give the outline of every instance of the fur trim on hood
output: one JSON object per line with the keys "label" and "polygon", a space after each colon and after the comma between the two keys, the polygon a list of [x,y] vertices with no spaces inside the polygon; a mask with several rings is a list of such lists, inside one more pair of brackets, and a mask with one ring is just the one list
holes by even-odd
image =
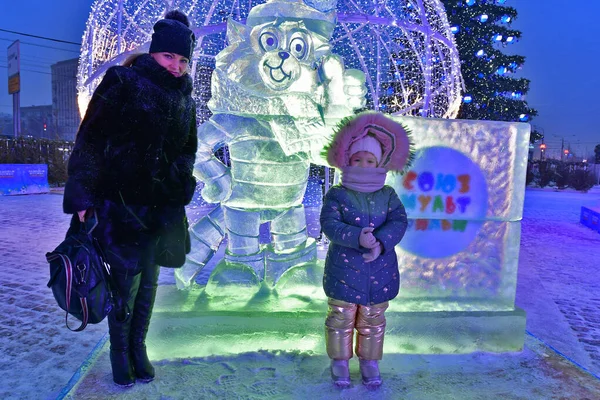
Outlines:
{"label": "fur trim on hood", "polygon": [[414,156],[414,145],[411,140],[410,133],[405,127],[388,116],[380,112],[367,111],[345,118],[339,123],[333,136],[332,142],[325,147],[322,154],[330,166],[340,169],[349,165],[350,156],[349,151],[352,144],[369,134],[375,137],[382,144],[382,155],[378,167],[384,168],[388,171],[398,172],[402,173],[409,166]]}

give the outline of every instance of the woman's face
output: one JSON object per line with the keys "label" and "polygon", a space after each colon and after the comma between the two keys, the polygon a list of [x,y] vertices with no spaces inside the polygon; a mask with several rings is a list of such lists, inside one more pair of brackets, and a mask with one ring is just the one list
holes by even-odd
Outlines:
{"label": "woman's face", "polygon": [[360,151],[353,154],[350,158],[350,166],[354,167],[369,168],[377,168],[377,160],[375,156],[371,153],[366,151]]}
{"label": "woman's face", "polygon": [[176,77],[180,77],[184,75],[187,71],[189,60],[185,57],[178,54],[166,52],[150,53],[150,55],[162,66],[166,69],[172,74]]}

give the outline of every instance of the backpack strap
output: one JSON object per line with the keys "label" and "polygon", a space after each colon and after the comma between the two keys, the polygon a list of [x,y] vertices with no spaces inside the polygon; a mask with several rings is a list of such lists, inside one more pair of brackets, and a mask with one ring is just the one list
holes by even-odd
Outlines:
{"label": "backpack strap", "polygon": [[79,327],[75,329],[71,328],[68,323],[68,318],[71,300],[72,285],[73,275],[73,267],[71,262],[69,258],[62,254],[58,253],[53,255],[49,258],[49,261],[60,257],[65,267],[66,281],[65,295],[67,311],[65,317],[65,324],[68,329],[72,331],[77,332],[84,330],[88,323],[88,309],[87,300],[84,296],[79,298],[82,307],[83,317],[82,321]]}

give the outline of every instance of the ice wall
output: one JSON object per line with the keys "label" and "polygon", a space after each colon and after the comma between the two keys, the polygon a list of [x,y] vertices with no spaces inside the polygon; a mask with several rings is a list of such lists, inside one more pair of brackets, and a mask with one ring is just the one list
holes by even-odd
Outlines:
{"label": "ice wall", "polygon": [[389,176],[387,182],[395,188],[405,205],[409,219],[409,229],[397,249],[402,280],[399,299],[392,304],[393,309],[404,311],[513,311],[516,284],[527,158],[530,128],[528,124],[484,121],[429,119],[409,117],[396,118],[411,130],[416,149],[416,157],[409,172],[403,175]]}

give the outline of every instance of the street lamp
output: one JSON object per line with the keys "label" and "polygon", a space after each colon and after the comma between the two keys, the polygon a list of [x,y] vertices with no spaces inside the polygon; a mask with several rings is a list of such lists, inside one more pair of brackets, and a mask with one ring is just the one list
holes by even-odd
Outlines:
{"label": "street lamp", "polygon": [[540,146],[540,160],[542,160],[543,161],[545,157],[546,144],[545,143],[541,143]]}
{"label": "street lamp", "polygon": [[[562,162],[565,155],[566,157],[569,153],[568,149],[565,149],[565,139],[570,140],[570,138],[577,136],[575,134],[569,135],[564,135],[564,136],[552,134],[553,137],[558,138],[560,139],[561,149],[559,155],[560,153],[560,159]],[[566,143],[569,144],[569,142]]]}

